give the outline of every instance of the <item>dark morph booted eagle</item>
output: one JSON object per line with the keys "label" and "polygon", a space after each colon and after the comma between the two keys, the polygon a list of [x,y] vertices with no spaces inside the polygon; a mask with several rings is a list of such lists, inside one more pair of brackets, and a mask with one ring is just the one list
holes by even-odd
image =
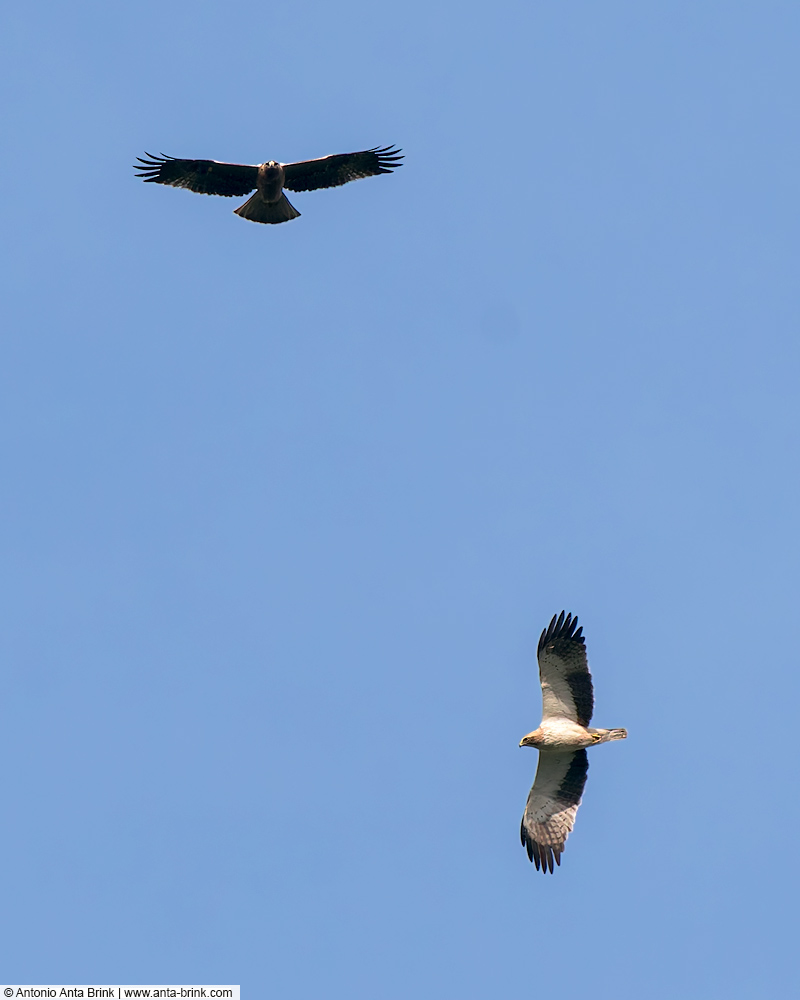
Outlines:
{"label": "dark morph booted eagle", "polygon": [[283,164],[273,160],[257,165],[230,164],[212,160],[179,159],[167,156],[154,156],[148,153],[133,167],[144,181],[185,188],[198,193],[229,197],[245,195],[256,189],[251,198],[233,211],[242,218],[261,223],[276,224],[291,220],[301,215],[285,197],[284,189],[300,192],[338,186],[357,179],[389,173],[402,164],[400,150],[390,146],[351,153],[332,155],[312,160]]}
{"label": "dark morph booted eagle", "polygon": [[572,829],[587,777],[588,763],[586,748],[597,744],[626,738],[627,730],[587,728],[593,713],[593,687],[581,628],[577,628],[577,618],[562,611],[541,634],[538,646],[538,659],[543,702],[542,720],[539,728],[523,737],[519,745],[539,749],[539,760],[535,780],[529,794],[521,826],[521,840],[537,869],[552,873],[559,863],[567,838]]}

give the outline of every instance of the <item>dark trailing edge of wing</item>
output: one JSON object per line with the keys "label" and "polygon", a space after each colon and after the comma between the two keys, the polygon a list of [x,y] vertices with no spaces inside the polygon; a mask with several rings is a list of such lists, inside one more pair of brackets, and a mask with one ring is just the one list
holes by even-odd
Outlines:
{"label": "dark trailing edge of wing", "polygon": [[573,758],[561,783],[557,796],[558,801],[566,807],[576,806],[580,803],[587,779],[589,764],[586,749],[580,749],[574,752]]}
{"label": "dark trailing edge of wing", "polygon": [[545,646],[556,640],[569,640],[585,647],[585,639],[582,634],[582,627],[576,629],[578,621],[577,615],[567,614],[562,610],[559,616],[554,615],[548,627],[542,632],[538,645],[537,652],[541,654]]}
{"label": "dark trailing edge of wing", "polygon": [[569,687],[575,707],[577,718],[580,725],[588,726],[592,718],[594,707],[593,685],[590,674],[585,671],[576,671],[566,675],[565,679]]}

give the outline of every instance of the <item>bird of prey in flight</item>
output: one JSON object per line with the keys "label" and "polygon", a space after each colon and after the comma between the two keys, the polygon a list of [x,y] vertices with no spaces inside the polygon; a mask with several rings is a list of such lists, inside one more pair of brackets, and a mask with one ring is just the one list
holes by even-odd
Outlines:
{"label": "bird of prey in flight", "polygon": [[529,794],[521,825],[521,842],[538,870],[552,873],[558,865],[580,803],[588,772],[586,748],[596,744],[627,738],[626,729],[597,729],[588,727],[593,713],[593,687],[581,628],[577,628],[577,617],[562,611],[542,633],[538,645],[538,659],[543,702],[542,720],[539,728],[523,737],[519,745],[539,749],[539,760],[535,780]]}
{"label": "bird of prey in flight", "polygon": [[312,160],[284,164],[273,160],[257,165],[232,164],[209,160],[179,159],[167,156],[154,156],[148,153],[134,167],[143,181],[185,188],[198,193],[229,197],[246,195],[255,189],[255,193],[234,212],[242,218],[259,223],[276,224],[291,220],[301,215],[285,197],[284,190],[303,191],[339,186],[353,180],[392,172],[397,167],[402,166],[400,150],[390,146],[351,153],[332,155]]}

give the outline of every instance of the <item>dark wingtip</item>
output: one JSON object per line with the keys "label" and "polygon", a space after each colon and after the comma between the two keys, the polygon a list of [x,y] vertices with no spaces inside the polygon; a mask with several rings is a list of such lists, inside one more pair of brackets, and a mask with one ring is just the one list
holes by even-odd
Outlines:
{"label": "dark wingtip", "polygon": [[545,873],[553,873],[555,866],[560,866],[560,859],[564,846],[560,847],[540,844],[528,835],[524,825],[524,816],[520,829],[521,844],[525,847],[529,859],[535,866],[536,870]]}
{"label": "dark wingtip", "polygon": [[403,165],[401,161],[404,159],[401,148],[391,145],[384,147],[374,147],[368,151],[376,154],[378,161],[378,168],[380,173],[391,173],[395,169]]}
{"label": "dark wingtip", "polygon": [[542,631],[536,652],[541,653],[544,647],[556,639],[571,639],[585,646],[585,639],[582,633],[582,627],[578,628],[578,619],[576,615],[568,614],[564,610],[558,615],[554,615],[547,628]]}
{"label": "dark wingtip", "polygon": [[140,172],[135,175],[146,181],[151,181],[157,178],[159,171],[165,160],[154,156],[145,150],[144,158],[140,157],[136,157],[137,163],[133,164],[133,169]]}
{"label": "dark wingtip", "polygon": [[142,179],[146,182],[153,182],[158,181],[160,172],[163,166],[169,161],[177,159],[162,153],[157,156],[146,151],[145,154],[146,159],[141,157],[136,157],[138,163],[133,165],[133,169],[140,171],[136,176]]}

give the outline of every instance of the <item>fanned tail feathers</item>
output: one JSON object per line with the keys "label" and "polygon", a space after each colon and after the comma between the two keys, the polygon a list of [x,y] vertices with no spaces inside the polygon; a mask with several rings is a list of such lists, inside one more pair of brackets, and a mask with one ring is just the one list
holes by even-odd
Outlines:
{"label": "fanned tail feathers", "polygon": [[250,221],[267,224],[276,224],[291,220],[300,216],[299,212],[293,207],[283,193],[277,202],[266,202],[258,190],[248,201],[234,210],[235,214]]}
{"label": "fanned tail feathers", "polygon": [[627,738],[627,730],[622,728],[608,730],[604,729],[589,729],[589,731],[595,738],[595,742],[599,743],[623,739]]}

